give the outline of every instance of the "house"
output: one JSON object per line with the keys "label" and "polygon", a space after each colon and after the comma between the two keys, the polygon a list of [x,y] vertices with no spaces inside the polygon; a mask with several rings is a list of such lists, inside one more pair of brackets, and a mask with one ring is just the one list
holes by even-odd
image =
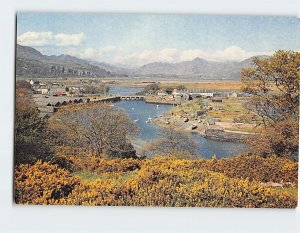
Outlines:
{"label": "house", "polygon": [[64,92],[57,92],[53,93],[53,96],[66,96],[66,93]]}
{"label": "house", "polygon": [[167,92],[163,90],[159,90],[157,93],[158,96],[166,96],[169,94]]}
{"label": "house", "polygon": [[32,86],[36,86],[39,85],[39,81],[37,80],[30,80],[29,82]]}
{"label": "house", "polygon": [[176,96],[185,94],[188,92],[185,90],[181,90],[175,89],[172,91],[172,95]]}
{"label": "house", "polygon": [[47,88],[39,88],[38,91],[39,89],[40,93],[44,95],[49,93],[50,90]]}
{"label": "house", "polygon": [[238,96],[238,94],[234,92],[234,93],[231,94],[230,97],[237,98]]}
{"label": "house", "polygon": [[190,92],[190,95],[194,98],[199,98],[201,97],[206,98],[210,98],[214,97],[214,93],[212,92],[207,92],[203,91],[199,92],[195,91],[197,92],[193,91],[195,92]]}

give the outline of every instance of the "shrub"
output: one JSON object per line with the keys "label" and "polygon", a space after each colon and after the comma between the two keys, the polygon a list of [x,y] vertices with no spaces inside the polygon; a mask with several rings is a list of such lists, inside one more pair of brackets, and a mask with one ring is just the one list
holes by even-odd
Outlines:
{"label": "shrub", "polygon": [[[69,172],[54,165],[39,162],[33,165],[22,165],[16,168],[16,203],[41,204],[95,205],[122,206],[157,206],[224,207],[249,207],[254,208],[258,207],[275,208],[294,208],[297,204],[297,198],[285,191],[268,188],[261,185],[259,181],[241,178],[229,177],[222,173],[206,170],[204,166],[212,166],[216,161],[200,159],[196,161],[158,157],[154,159],[142,161],[130,159],[103,160],[94,157],[90,163],[95,165],[93,169],[99,174],[98,179],[91,181],[72,176]],[[288,171],[295,168],[287,163],[281,168]]]}
{"label": "shrub", "polygon": [[75,186],[79,184],[80,180],[76,177],[71,176],[68,171],[60,168],[56,165],[51,165],[45,162],[39,161],[33,165],[26,164],[18,166],[15,170],[15,202],[19,204],[42,204],[44,205],[49,204],[64,203],[65,198],[71,193]]}

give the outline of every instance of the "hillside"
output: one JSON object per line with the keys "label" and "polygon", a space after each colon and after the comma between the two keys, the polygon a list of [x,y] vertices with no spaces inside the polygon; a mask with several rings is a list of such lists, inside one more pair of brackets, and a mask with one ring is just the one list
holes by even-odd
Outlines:
{"label": "hillside", "polygon": [[242,68],[251,67],[251,58],[241,62],[221,62],[207,61],[198,57],[191,61],[185,61],[178,63],[163,63],[159,62],[147,64],[141,67],[138,71],[140,75],[173,76],[180,77],[189,77],[203,79],[215,79],[222,80],[220,79],[231,80],[235,80],[240,78],[240,73]]}
{"label": "hillside", "polygon": [[69,55],[49,56],[43,55],[38,51],[30,47],[25,46],[17,45],[16,52],[16,76],[45,77],[77,76],[88,77],[98,77],[113,76],[116,75],[104,69],[92,64],[85,60],[80,59]]}
{"label": "hillside", "polygon": [[17,45],[16,52],[16,76],[31,77],[72,77],[76,76],[89,77],[135,77],[139,76],[160,77],[167,77],[174,78],[179,77],[201,79],[232,80],[236,80],[240,78],[241,69],[251,66],[251,57],[241,62],[218,62],[205,60],[198,57],[191,61],[185,61],[177,63],[171,63],[157,62],[151,63],[135,68],[124,68],[101,62],[85,60],[72,56],[63,54],[58,56],[53,55],[49,56],[41,54],[40,52],[33,48],[26,46]]}

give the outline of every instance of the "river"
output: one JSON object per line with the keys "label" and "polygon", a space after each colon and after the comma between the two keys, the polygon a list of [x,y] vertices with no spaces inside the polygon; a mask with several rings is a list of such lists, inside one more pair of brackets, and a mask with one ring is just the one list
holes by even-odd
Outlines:
{"label": "river", "polygon": [[[158,117],[169,110],[173,106],[169,105],[159,105],[146,103],[144,101],[124,100],[115,103],[115,107],[121,108],[125,110],[131,118],[133,120],[138,120],[136,123],[140,129],[139,139],[144,141],[148,141],[153,140],[159,138],[159,133],[164,129],[152,123],[146,123],[148,117],[155,118],[153,117]],[[198,149],[199,153],[199,156],[210,158],[215,154],[217,158],[228,157],[238,154],[246,149],[245,145],[241,143],[233,142],[223,142],[207,139],[196,133],[190,133],[192,137],[199,145]],[[110,90],[110,94],[115,95],[132,95],[143,90],[143,88],[132,88],[128,87],[124,88],[120,87],[112,87]]]}

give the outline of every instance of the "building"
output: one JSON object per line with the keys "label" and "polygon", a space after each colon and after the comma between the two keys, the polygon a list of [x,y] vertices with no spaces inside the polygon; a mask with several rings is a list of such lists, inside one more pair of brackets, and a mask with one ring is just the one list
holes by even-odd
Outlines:
{"label": "building", "polygon": [[169,94],[165,91],[161,90],[160,89],[157,93],[158,96],[166,96]]}
{"label": "building", "polygon": [[234,93],[231,94],[230,97],[237,98],[238,96],[238,94],[234,92]]}
{"label": "building", "polygon": [[32,86],[36,86],[40,84],[38,80],[30,80],[29,82]]}
{"label": "building", "polygon": [[48,88],[40,88],[39,87],[38,92],[44,95],[49,94],[50,89]]}
{"label": "building", "polygon": [[175,89],[172,91],[172,95],[176,96],[180,95],[187,94],[187,91],[185,90],[181,90]]}
{"label": "building", "polygon": [[206,98],[210,98],[214,97],[214,93],[212,91],[200,90],[189,90],[189,94],[194,98],[201,98],[199,97]]}

